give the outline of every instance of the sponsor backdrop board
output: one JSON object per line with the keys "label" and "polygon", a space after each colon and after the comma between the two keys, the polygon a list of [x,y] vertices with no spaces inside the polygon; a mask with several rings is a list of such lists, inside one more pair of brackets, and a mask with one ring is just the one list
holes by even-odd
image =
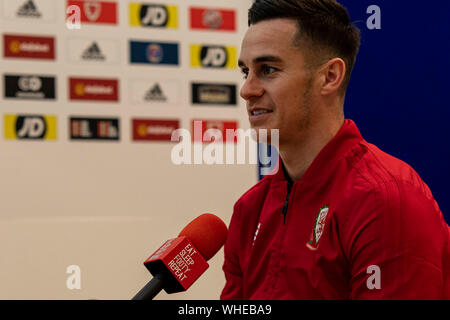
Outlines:
{"label": "sponsor backdrop board", "polygon": [[[209,2],[202,0],[168,0],[154,1],[118,0],[85,1],[65,0],[3,0],[0,5],[0,95],[0,173],[2,180],[0,187],[0,248],[3,258],[0,264],[0,299],[130,299],[151,277],[142,263],[167,240],[176,236],[187,223],[202,213],[213,212],[229,224],[234,201],[258,180],[256,164],[209,165],[205,163],[193,165],[177,165],[171,159],[172,150],[179,143],[170,141],[173,130],[183,128],[193,133],[195,120],[204,121],[197,129],[200,134],[212,128],[225,135],[227,129],[249,128],[244,104],[238,93],[242,78],[237,66],[240,43],[247,27],[247,10],[252,1],[224,0]],[[161,293],[159,299],[217,299],[225,282],[222,271],[223,255],[222,249],[209,263],[211,268],[186,292],[172,295]],[[192,136],[188,140],[208,145],[213,137]],[[237,147],[239,142],[233,139],[228,142]],[[77,26],[77,14],[81,23]]]}

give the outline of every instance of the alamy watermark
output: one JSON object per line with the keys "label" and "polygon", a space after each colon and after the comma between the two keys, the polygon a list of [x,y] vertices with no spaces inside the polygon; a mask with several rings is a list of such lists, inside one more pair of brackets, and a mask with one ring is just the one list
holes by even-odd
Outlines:
{"label": "alamy watermark", "polygon": [[[71,5],[66,8],[67,19],[66,20],[66,25],[69,30],[77,30],[81,29],[81,8],[77,5]],[[367,8],[366,13],[370,15],[366,21],[366,25],[369,30],[377,29],[377,30],[381,29],[381,8],[377,5],[371,5]]]}
{"label": "alamy watermark", "polygon": [[81,288],[81,268],[77,265],[71,265],[66,268],[66,274],[70,274],[69,275],[66,280],[66,285],[67,289],[72,290],[77,289],[75,290],[80,290]]}
{"label": "alamy watermark", "polygon": [[66,27],[70,30],[77,30],[81,29],[81,10],[79,6],[75,5],[71,5],[66,8],[67,19],[66,17]]}
{"label": "alamy watermark", "polygon": [[379,266],[375,265],[371,265],[366,269],[367,274],[370,274],[366,281],[366,285],[369,290],[380,289],[381,289],[381,270]]}
{"label": "alamy watermark", "polygon": [[366,25],[369,30],[372,30],[377,29],[377,30],[381,29],[381,10],[379,6],[375,5],[371,5],[367,8],[366,12],[367,14],[371,14],[367,20]]}
{"label": "alamy watermark", "polygon": [[[203,164],[210,165],[259,164],[261,164],[261,175],[275,174],[278,168],[273,168],[273,162],[270,155],[270,147],[278,149],[279,143],[279,129],[261,129],[257,130],[253,129],[225,129],[225,140],[222,131],[215,128],[211,128],[202,133],[202,121],[198,121],[194,121],[193,137],[188,129],[178,129],[173,131],[171,137],[171,141],[179,143],[172,148],[171,155],[171,160],[174,165],[199,165]],[[237,144],[233,143],[237,139]],[[260,148],[257,147],[260,142]],[[207,143],[206,147],[203,142]]]}

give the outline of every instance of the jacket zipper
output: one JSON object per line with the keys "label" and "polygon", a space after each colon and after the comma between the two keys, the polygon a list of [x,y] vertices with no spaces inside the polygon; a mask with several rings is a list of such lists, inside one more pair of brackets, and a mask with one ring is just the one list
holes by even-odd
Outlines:
{"label": "jacket zipper", "polygon": [[287,186],[287,193],[282,210],[283,216],[284,216],[283,220],[283,224],[285,224],[285,221],[288,208],[289,200],[291,192],[292,186],[292,182],[288,181]]}

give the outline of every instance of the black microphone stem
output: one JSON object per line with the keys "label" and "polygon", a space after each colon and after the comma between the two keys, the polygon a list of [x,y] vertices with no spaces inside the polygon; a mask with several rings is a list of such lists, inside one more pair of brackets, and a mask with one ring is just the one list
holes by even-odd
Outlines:
{"label": "black microphone stem", "polygon": [[162,273],[159,273],[140,290],[132,299],[133,300],[152,300],[164,287],[165,278]]}

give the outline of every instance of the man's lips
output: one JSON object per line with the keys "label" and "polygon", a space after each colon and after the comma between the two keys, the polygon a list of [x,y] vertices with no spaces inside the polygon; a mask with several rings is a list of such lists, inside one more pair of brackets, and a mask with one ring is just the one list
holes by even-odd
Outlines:
{"label": "man's lips", "polygon": [[248,112],[250,116],[256,116],[264,114],[271,113],[273,112],[273,110],[265,108],[254,107],[249,109]]}
{"label": "man's lips", "polygon": [[273,110],[269,109],[254,107],[256,108],[251,108],[248,110],[249,116],[249,121],[252,122],[261,121],[265,120],[265,118],[269,117]]}

